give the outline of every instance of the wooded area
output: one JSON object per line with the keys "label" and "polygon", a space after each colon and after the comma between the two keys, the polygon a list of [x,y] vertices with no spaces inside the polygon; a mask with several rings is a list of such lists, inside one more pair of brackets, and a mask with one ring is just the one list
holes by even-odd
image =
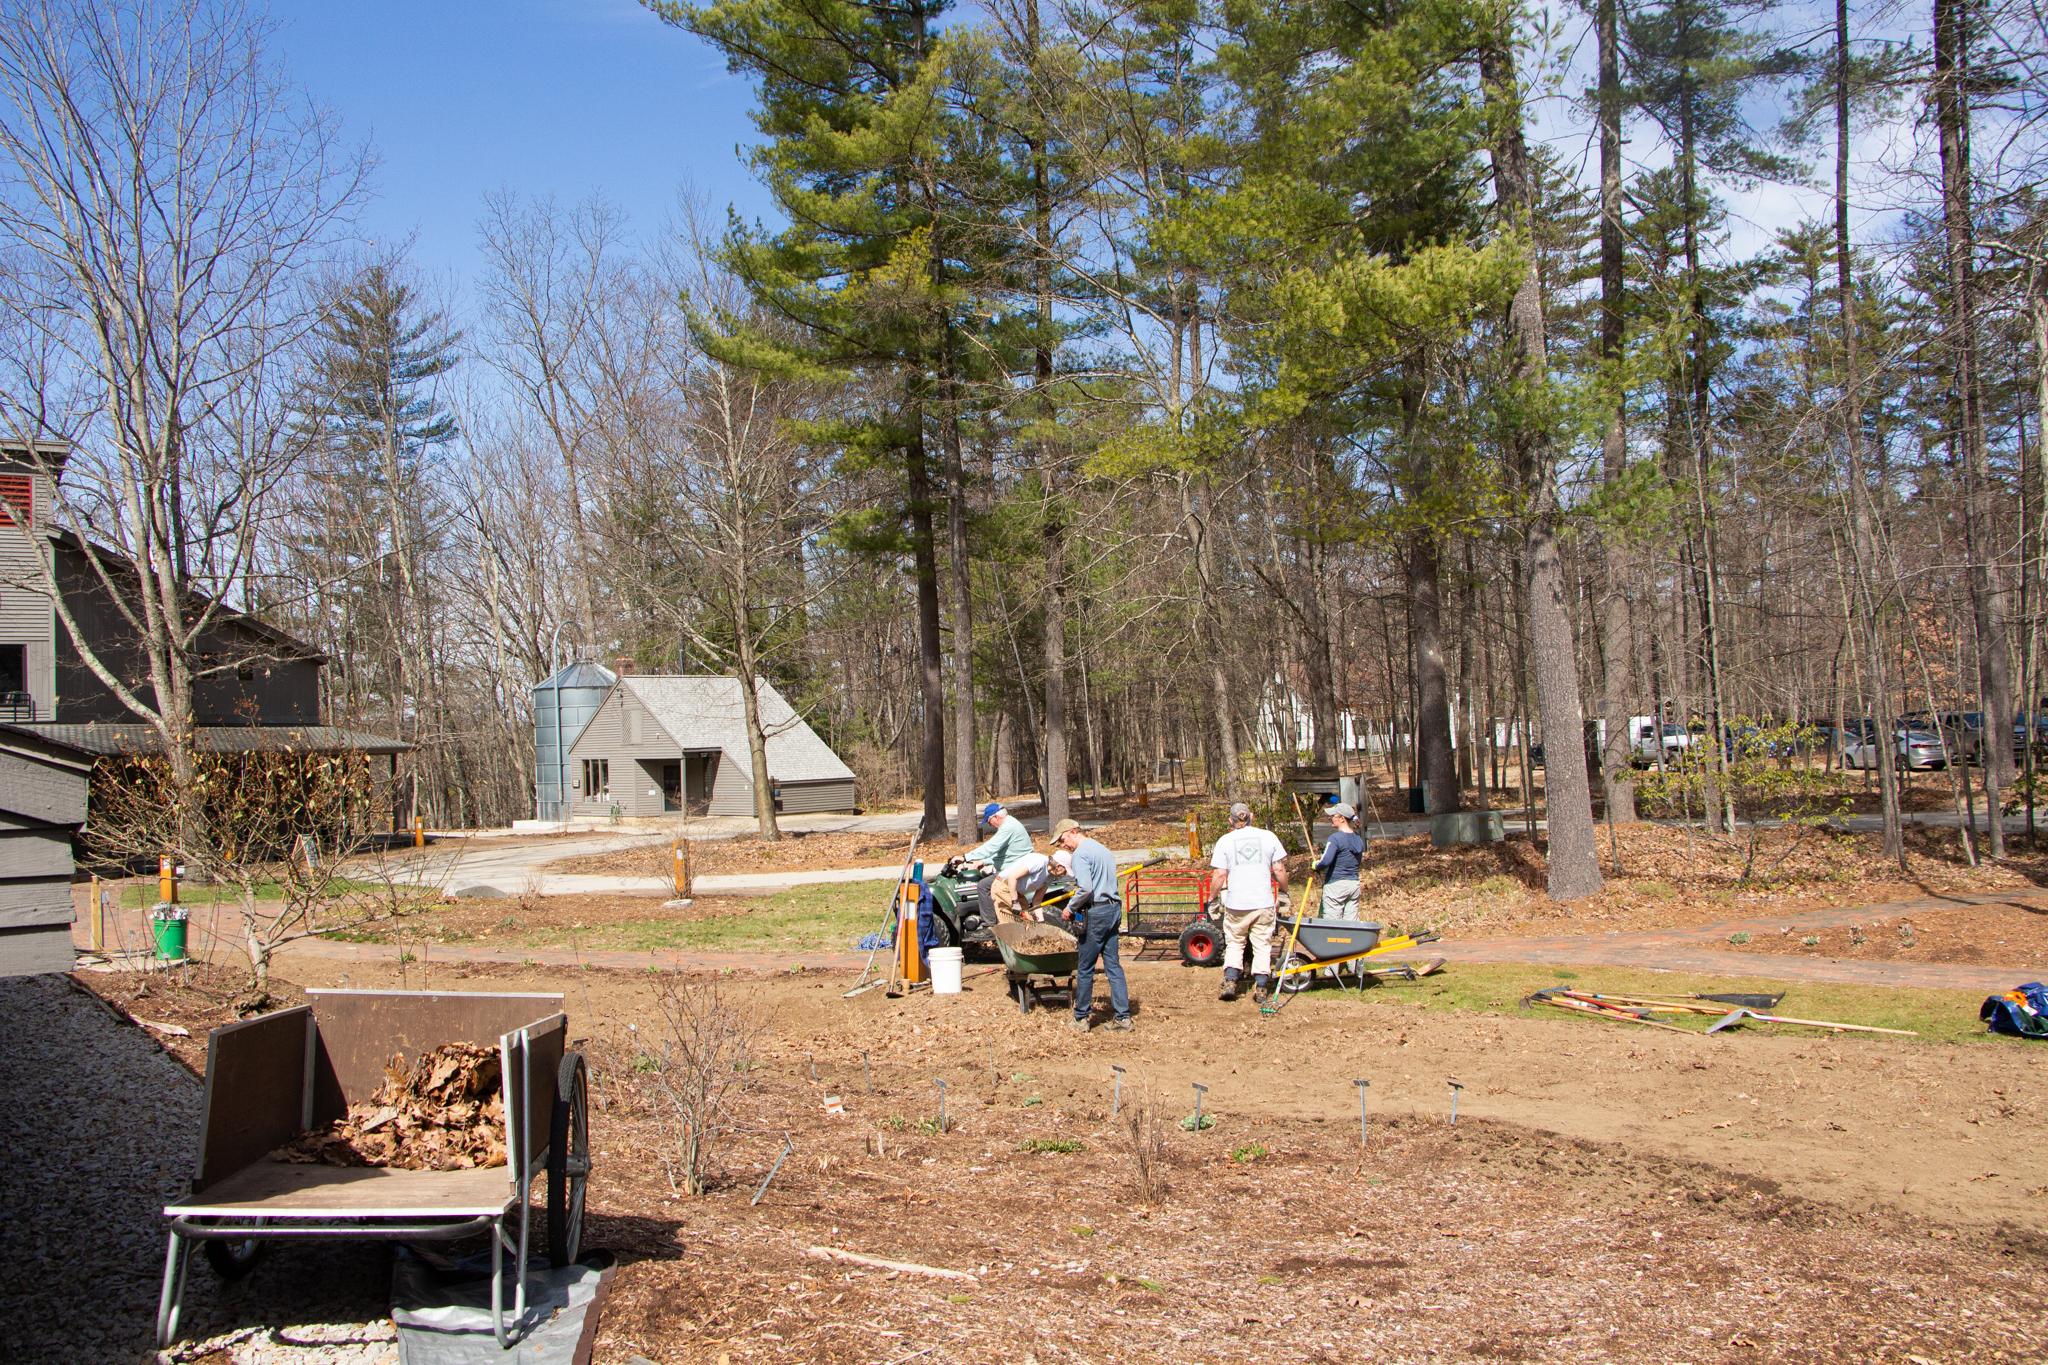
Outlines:
{"label": "wooded area", "polygon": [[[1554,895],[1598,889],[1594,811],[1634,818],[1629,718],[1722,728],[1979,710],[1989,736],[2038,697],[2048,505],[2039,424],[2048,393],[2048,207],[2040,202],[2048,44],[2037,9],[2000,0],[1933,0],[1933,11],[1640,0],[1543,17],[1498,0],[1267,4],[729,0],[651,5],[751,81],[761,139],[751,156],[782,217],[751,224],[683,196],[667,225],[506,191],[481,208],[486,272],[462,305],[436,298],[399,250],[366,257],[346,245],[347,208],[368,168],[271,76],[239,8],[139,3],[112,11],[43,2],[1,22],[12,103],[0,116],[6,419],[16,439],[72,440],[71,513],[162,578],[240,600],[328,652],[331,719],[412,742],[428,819],[471,826],[531,813],[530,684],[574,656],[769,677],[857,771],[866,803],[920,795],[932,832],[988,795],[1039,791],[1058,820],[1071,790],[1163,780],[1178,758],[1233,796],[1293,756],[1372,763],[1440,810],[1523,801],[1528,743],[1544,745]],[[75,145],[116,144],[130,119],[171,168],[215,138],[213,193],[242,197],[173,227],[123,209],[30,115],[83,91]],[[120,36],[197,25],[247,60],[212,64],[210,101],[124,101]],[[1805,185],[1824,210],[1763,242],[1729,208],[1768,184]],[[2033,755],[1992,742],[1972,775],[1991,809],[2032,781]],[[179,296],[149,272],[221,257],[258,262]],[[171,630],[156,660],[169,698],[194,666]],[[1889,850],[1899,845],[1893,752],[1877,744]],[[1701,744],[1710,819],[1723,745]],[[1604,746],[1565,742],[1585,716],[1605,722]],[[93,343],[112,317],[134,333],[111,351]]]}

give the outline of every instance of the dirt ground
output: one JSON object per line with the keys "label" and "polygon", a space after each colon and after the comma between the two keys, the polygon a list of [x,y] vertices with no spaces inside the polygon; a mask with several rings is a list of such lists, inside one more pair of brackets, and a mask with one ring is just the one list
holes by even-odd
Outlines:
{"label": "dirt ground", "polygon": [[[298,984],[558,991],[595,1067],[590,1245],[617,1250],[624,1262],[603,1321],[597,1360],[674,1362],[1171,1361],[1418,1359],[1938,1360],[2035,1358],[2048,1296],[2048,1171],[2039,1158],[2048,1047],[1746,1034],[1684,1037],[1556,1020],[1417,1010],[1394,989],[1367,996],[1312,992],[1275,1017],[1213,1000],[1214,975],[1144,962],[1132,968],[1138,1031],[1076,1037],[1061,1010],[1020,1015],[997,974],[971,969],[962,997],[842,998],[850,973],[737,973],[695,981],[763,1031],[708,1197],[680,1197],[671,1182],[677,1145],[643,1054],[658,1047],[657,973],[439,966],[428,984],[389,963],[292,962]],[[143,1016],[202,1030],[230,984],[216,979],[122,995]],[[1110,1122],[1112,1063],[1126,1068],[1124,1101],[1159,1128],[1149,1195],[1125,1124]],[[967,1280],[900,1275],[814,1259],[820,1245],[964,1272]],[[748,1203],[787,1137],[795,1148],[757,1207]],[[1369,1142],[1359,1149],[1357,1077],[1371,1081]],[[1183,1130],[1199,1080],[1214,1127]],[[1449,1078],[1463,1081],[1458,1125],[1448,1124]],[[947,1080],[947,1130],[939,1131],[937,1078]]]}
{"label": "dirt ground", "polygon": [[1860,924],[1788,929],[1780,933],[1758,935],[1728,946],[1740,951],[1776,955],[1794,955],[1846,960],[1917,961],[1960,963],[2019,963],[2048,961],[2048,909],[2016,904],[1985,904],[1919,911],[1896,918],[1876,918]]}

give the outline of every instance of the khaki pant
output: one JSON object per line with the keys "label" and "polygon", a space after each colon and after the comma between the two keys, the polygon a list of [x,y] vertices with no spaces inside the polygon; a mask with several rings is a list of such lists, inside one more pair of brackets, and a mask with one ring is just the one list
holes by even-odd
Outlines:
{"label": "khaki pant", "polygon": [[1018,895],[1017,878],[997,875],[992,881],[990,889],[991,904],[998,922],[1017,921],[1025,919]]}
{"label": "khaki pant", "polygon": [[1327,883],[1322,892],[1321,916],[1328,919],[1358,920],[1360,892],[1360,883],[1355,879]]}
{"label": "khaki pant", "polygon": [[1245,945],[1248,937],[1252,947],[1252,971],[1255,976],[1269,975],[1271,971],[1271,943],[1277,923],[1277,907],[1268,906],[1239,912],[1224,908],[1223,919],[1226,941],[1224,964],[1226,972],[1242,973],[1245,962]]}

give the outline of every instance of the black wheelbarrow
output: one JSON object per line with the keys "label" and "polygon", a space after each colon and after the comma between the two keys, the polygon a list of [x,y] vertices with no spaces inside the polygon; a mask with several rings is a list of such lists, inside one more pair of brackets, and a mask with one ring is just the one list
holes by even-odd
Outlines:
{"label": "black wheelbarrow", "polygon": [[1303,919],[1295,929],[1292,943],[1279,967],[1276,985],[1289,995],[1305,989],[1318,976],[1341,982],[1349,973],[1361,987],[1383,976],[1415,977],[1429,974],[1442,964],[1440,960],[1418,967],[1404,964],[1383,966],[1372,960],[1388,954],[1402,952],[1439,939],[1434,931],[1383,937],[1383,926],[1377,922],[1340,919]]}
{"label": "black wheelbarrow", "polygon": [[[1018,1001],[1020,1013],[1027,1013],[1036,1005],[1072,1004],[1074,976],[1078,965],[1078,945],[1073,935],[1051,924],[1011,922],[997,925],[992,932],[1004,963],[1011,994]],[[1048,951],[1042,945],[1055,940],[1064,943],[1064,948]]]}

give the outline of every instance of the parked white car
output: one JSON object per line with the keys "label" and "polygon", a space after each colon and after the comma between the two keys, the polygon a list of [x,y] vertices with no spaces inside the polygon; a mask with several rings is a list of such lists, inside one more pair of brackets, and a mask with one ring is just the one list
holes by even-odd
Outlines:
{"label": "parked white car", "polygon": [[1633,747],[1634,760],[1641,766],[1657,767],[1661,761],[1664,766],[1674,766],[1679,763],[1698,738],[1686,727],[1675,724],[1666,724],[1661,727],[1661,739],[1653,726],[1649,733],[1640,734]]}
{"label": "parked white car", "polygon": [[[1908,770],[1939,770],[1948,767],[1950,756],[1940,735],[1934,731],[1917,727],[1899,727],[1893,734],[1895,761],[1900,768]],[[1874,734],[1867,732],[1847,740],[1843,747],[1843,766],[1848,769],[1876,769],[1879,761]]]}

